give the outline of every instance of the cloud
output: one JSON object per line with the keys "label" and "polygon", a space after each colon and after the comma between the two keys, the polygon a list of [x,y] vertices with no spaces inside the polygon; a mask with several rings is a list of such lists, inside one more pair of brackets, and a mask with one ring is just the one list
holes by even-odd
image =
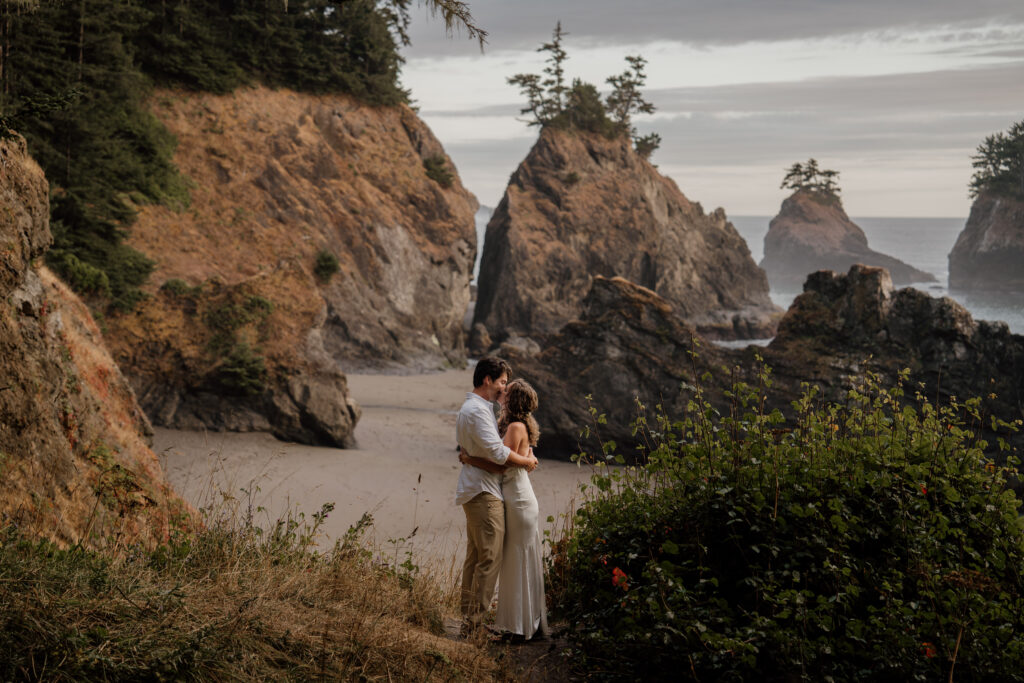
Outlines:
{"label": "cloud", "polygon": [[[463,180],[486,205],[499,201],[509,176],[527,152],[537,133],[520,120],[521,96],[504,79],[517,72],[540,73],[544,57],[535,47],[548,38],[557,17],[569,32],[567,72],[604,87],[604,78],[623,69],[623,56],[640,53],[648,59],[647,97],[659,108],[654,116],[637,118],[639,132],[659,132],[663,141],[653,160],[694,199],[738,213],[775,213],[782,193],[777,189],[782,168],[812,155],[842,173],[847,206],[860,215],[965,215],[969,206],[965,188],[971,173],[970,157],[980,140],[1024,117],[1024,2],[924,0],[837,2],[833,0],[645,0],[633,3],[605,0],[469,0],[477,20],[492,32],[491,46],[485,54],[456,40],[411,49],[403,80],[463,174]],[[431,30],[441,37],[441,27],[417,23],[414,37]]]}
{"label": "cloud", "polygon": [[[532,50],[548,37],[559,19],[574,40],[604,45],[646,43],[663,40],[712,45],[732,44],[752,41],[800,39],[897,28],[908,29],[926,26],[1024,23],[1024,5],[1017,0],[844,0],[636,0],[628,3],[621,0],[468,0],[475,21],[489,32],[489,50],[514,49]],[[443,25],[422,10],[414,12],[412,31],[413,48],[409,55],[471,54],[478,51],[476,44],[461,37],[446,38]]]}

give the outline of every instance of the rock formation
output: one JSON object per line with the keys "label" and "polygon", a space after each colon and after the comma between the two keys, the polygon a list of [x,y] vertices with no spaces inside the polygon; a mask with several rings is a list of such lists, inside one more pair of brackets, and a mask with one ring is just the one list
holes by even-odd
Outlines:
{"label": "rock formation", "polygon": [[975,200],[966,224],[949,255],[949,288],[955,291],[1024,296],[1024,201],[1010,197],[1002,197],[985,192]]}
{"label": "rock formation", "polygon": [[[936,299],[914,289],[894,291],[889,273],[883,269],[855,266],[846,275],[824,271],[813,274],[780,323],[777,336],[767,348],[721,349],[702,340],[669,302],[646,289],[622,279],[595,278],[579,319],[568,324],[536,354],[509,353],[515,372],[533,382],[542,400],[537,415],[543,434],[539,454],[562,458],[579,451],[581,430],[588,427],[600,440],[614,439],[622,454],[635,454],[639,440],[630,427],[638,412],[636,399],[650,412],[659,404],[672,419],[680,417],[699,386],[704,398],[726,415],[731,408],[727,392],[737,380],[757,387],[763,365],[770,367],[772,383],[766,408],[792,416],[791,403],[803,393],[802,382],[817,385],[824,400],[843,401],[848,391],[863,381],[866,370],[879,374],[882,385],[893,386],[901,369],[910,368],[909,387],[922,383],[928,399],[945,402],[951,397],[982,397],[984,412],[1010,421],[1024,416],[1024,336],[1010,334],[1004,323],[975,322],[964,308],[949,298]],[[1018,448],[1024,448],[1024,434],[1012,438]],[[607,419],[599,425],[589,408]]]}
{"label": "rock formation", "polygon": [[0,259],[0,298],[6,303],[0,310],[0,525],[15,524],[29,533],[66,545],[78,543],[95,548],[107,543],[151,543],[165,540],[171,528],[193,525],[193,513],[167,485],[159,463],[148,445],[152,431],[128,384],[102,344],[100,332],[85,306],[45,268],[31,265],[50,246],[48,186],[41,170],[27,155],[23,140],[0,141]]}
{"label": "rock formation", "polygon": [[707,335],[726,339],[772,336],[778,311],[770,302],[766,278],[753,261],[745,243],[720,209],[706,215],[700,205],[687,200],[674,183],[633,151],[627,138],[610,140],[597,134],[546,128],[513,176],[488,225],[478,281],[479,288],[474,323],[483,323],[496,343],[515,335],[539,338],[556,333],[566,322],[577,318],[595,276],[620,276],[650,289],[672,302],[686,319]]}
{"label": "rock formation", "polygon": [[330,445],[350,445],[359,410],[346,387],[344,371],[429,369],[465,363],[463,322],[476,246],[474,226],[475,199],[461,185],[439,142],[408,107],[369,108],[343,95],[317,96],[255,88],[224,96],[163,91],[153,97],[155,113],[179,139],[174,163],[194,181],[191,206],[177,211],[163,207],[142,207],[129,244],[158,262],[149,287],[152,297],[131,314],[108,320],[111,349],[132,380],[145,409],[156,423],[173,427],[271,431],[283,438]]}
{"label": "rock formation", "polygon": [[829,270],[844,272],[855,264],[883,267],[890,271],[894,284],[903,285],[918,282],[933,282],[935,277],[887,255],[876,252],[869,248],[867,238],[863,231],[849,219],[838,197],[811,190],[799,190],[784,201],[778,215],[772,220],[764,241],[764,256],[760,265],[764,269],[773,288],[785,291],[798,290],[809,274],[817,270]]}

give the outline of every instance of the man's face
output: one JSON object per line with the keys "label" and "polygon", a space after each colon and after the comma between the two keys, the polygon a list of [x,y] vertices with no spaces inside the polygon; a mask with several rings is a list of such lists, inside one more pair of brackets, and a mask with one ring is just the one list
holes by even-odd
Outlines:
{"label": "man's face", "polygon": [[505,392],[508,381],[508,377],[507,373],[503,373],[497,380],[492,380],[488,377],[485,377],[484,384],[489,390],[489,400],[500,402]]}

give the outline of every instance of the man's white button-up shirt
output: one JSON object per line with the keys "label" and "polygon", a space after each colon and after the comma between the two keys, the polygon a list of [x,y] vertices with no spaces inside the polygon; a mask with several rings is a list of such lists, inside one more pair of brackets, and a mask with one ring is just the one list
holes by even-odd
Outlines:
{"label": "man's white button-up shirt", "polygon": [[[504,465],[511,451],[501,440],[491,403],[477,394],[468,391],[465,401],[458,414],[456,425],[456,435],[458,444],[472,456],[488,459],[500,465]],[[499,499],[503,499],[501,489],[502,475],[485,471],[480,468],[463,464],[458,481],[455,501],[456,505],[463,505],[482,492],[490,493]]]}

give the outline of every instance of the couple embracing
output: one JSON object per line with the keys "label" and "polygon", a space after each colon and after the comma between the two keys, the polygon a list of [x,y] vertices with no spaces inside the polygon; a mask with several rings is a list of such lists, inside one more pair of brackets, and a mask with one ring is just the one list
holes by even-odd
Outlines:
{"label": "couple embracing", "polygon": [[[532,415],[538,404],[537,394],[528,383],[520,379],[509,381],[511,366],[502,359],[489,357],[479,360],[474,372],[473,387],[458,414],[456,429],[462,467],[457,485],[456,504],[463,506],[467,521],[467,549],[462,578],[461,603],[465,632],[473,631],[481,626],[491,603],[496,583],[499,589],[494,628],[499,634],[528,639],[547,632],[538,505],[528,475],[538,464],[531,447],[537,443],[539,429]],[[501,406],[500,417],[496,419],[492,406],[496,400]]]}

